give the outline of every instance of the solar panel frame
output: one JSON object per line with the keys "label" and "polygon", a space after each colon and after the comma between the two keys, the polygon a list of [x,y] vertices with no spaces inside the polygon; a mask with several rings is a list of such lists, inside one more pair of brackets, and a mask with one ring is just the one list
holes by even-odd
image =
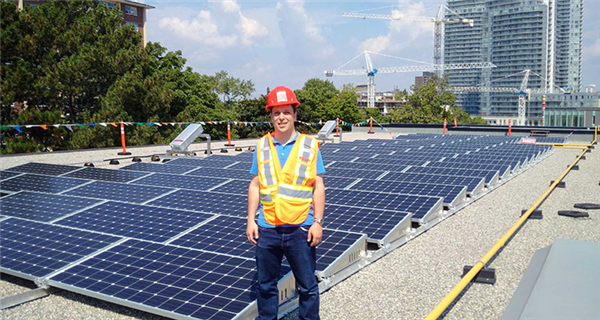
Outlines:
{"label": "solar panel frame", "polygon": [[119,170],[99,168],[86,167],[86,168],[66,174],[65,177],[79,178],[92,180],[112,182],[127,182],[141,178],[149,175],[150,173],[146,172],[142,172],[127,170]]}
{"label": "solar panel frame", "polygon": [[80,230],[17,218],[11,218],[0,221],[0,226],[2,237],[0,245],[0,254],[2,262],[0,266],[0,271],[19,277],[31,280],[43,277],[75,263],[81,259],[113,244],[122,239],[119,237]]}
{"label": "solar panel frame", "polygon": [[91,182],[91,180],[54,176],[25,173],[21,175],[12,177],[10,179],[0,182],[0,190],[2,190],[14,192],[23,190],[50,193],[60,193],[82,185]]}
{"label": "solar panel frame", "polygon": [[82,169],[81,167],[72,166],[56,164],[39,163],[33,162],[9,168],[8,170],[16,172],[31,173],[37,174],[54,175],[54,176],[63,175],[67,173],[76,171]]}
{"label": "solar panel frame", "polygon": [[78,187],[62,194],[66,195],[117,201],[129,203],[142,204],[174,191],[177,189],[170,188],[120,183],[103,181],[93,181],[95,182]]}
{"label": "solar panel frame", "polygon": [[96,205],[102,202],[101,200],[86,198],[82,198],[62,195],[42,193],[26,191],[22,191],[0,198],[0,215],[25,219],[41,222],[48,222]]}

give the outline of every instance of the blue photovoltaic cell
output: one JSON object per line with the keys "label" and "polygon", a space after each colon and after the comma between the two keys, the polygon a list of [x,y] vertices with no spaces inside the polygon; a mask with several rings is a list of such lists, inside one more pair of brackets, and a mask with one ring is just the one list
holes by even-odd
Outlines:
{"label": "blue photovoltaic cell", "polygon": [[355,178],[360,178],[375,179],[386,172],[382,170],[364,170],[356,169],[334,168],[327,168],[326,175],[334,177]]}
{"label": "blue photovoltaic cell", "polygon": [[239,217],[221,216],[208,222],[189,232],[177,239],[169,243],[169,244],[209,251],[252,259],[255,257],[255,246],[250,243],[246,236],[246,231],[247,219]]}
{"label": "blue photovoltaic cell", "polygon": [[249,182],[245,180],[232,180],[210,191],[230,194],[245,195],[249,194],[248,193]]}
{"label": "blue photovoltaic cell", "polygon": [[359,233],[367,234],[368,238],[374,240],[384,240],[389,233],[410,214],[405,212],[392,211],[368,208],[361,208],[329,204],[326,204],[325,208],[326,218],[326,225],[328,229],[333,229]]}
{"label": "blue photovoltaic cell", "polygon": [[[428,183],[440,184],[459,185],[463,185],[467,186],[467,191],[472,193],[481,185],[485,182],[483,177],[475,177],[453,176],[430,174],[390,172],[381,178],[380,183],[387,183],[409,181],[407,182]],[[388,180],[390,181],[383,181]]]}
{"label": "blue photovoltaic cell", "polygon": [[446,175],[455,176],[462,176],[481,177],[485,178],[486,185],[493,181],[494,177],[498,175],[498,171],[485,170],[481,170],[450,168],[439,168],[415,167],[411,167],[405,172],[409,173],[430,174]]}
{"label": "blue photovoltaic cell", "polygon": [[[346,231],[332,230],[324,229],[322,241],[317,247],[316,252],[317,257],[316,264],[316,271],[324,271],[327,267],[331,266],[334,261],[343,256],[345,252],[349,249],[363,236],[362,234],[345,232]],[[284,264],[288,261],[284,259]]]}
{"label": "blue photovoltaic cell", "polygon": [[176,166],[168,166],[164,164],[148,163],[139,162],[126,166],[120,169],[128,170],[150,172],[162,173],[175,174],[182,174],[186,172],[191,170],[196,169],[196,167]]}
{"label": "blue photovoltaic cell", "polygon": [[333,204],[346,205],[358,207],[408,212],[413,213],[413,219],[421,219],[431,211],[439,202],[441,198],[437,197],[382,193],[374,192],[367,192],[351,190],[327,189],[327,203]]}
{"label": "blue photovoltaic cell", "polygon": [[10,191],[19,191],[24,190],[51,193],[58,193],[76,187],[85,183],[90,182],[90,180],[77,179],[73,178],[51,176],[34,174],[24,174],[5,181],[0,182],[0,189]]}
{"label": "blue photovoltaic cell", "polygon": [[244,171],[249,172],[251,168],[252,164],[251,159],[248,161],[241,162],[228,166],[227,169],[242,170],[246,170]]}
{"label": "blue photovoltaic cell", "polygon": [[173,316],[188,316],[201,319],[230,319],[234,317],[255,300],[256,296],[253,286],[256,272],[254,260],[162,244],[136,240],[129,240],[62,272],[51,278],[50,284],[59,283],[83,289],[90,293],[98,294],[122,300],[130,305],[137,304],[139,308],[145,307],[156,308],[164,312],[171,312]]}
{"label": "blue photovoltaic cell", "polygon": [[37,163],[31,162],[33,163],[29,163],[11,168],[7,170],[28,173],[32,173],[50,175],[61,175],[81,168],[80,167],[72,166],[61,165],[41,163]]}
{"label": "blue photovoltaic cell", "polygon": [[399,183],[389,183],[388,181],[366,180],[362,180],[351,187],[350,190],[369,191],[392,193],[399,193],[415,195],[420,195],[442,197],[444,198],[444,203],[450,204],[458,200],[461,195],[466,190],[466,186],[444,185],[440,184],[418,183],[405,182]]}
{"label": "blue photovoltaic cell", "polygon": [[128,184],[100,181],[96,181],[69,191],[65,194],[69,195],[94,198],[135,203],[142,203],[160,196],[172,191],[175,189],[150,186]]}
{"label": "blue photovoltaic cell", "polygon": [[170,194],[166,195],[151,202],[147,205],[168,207],[172,208],[183,209],[219,214],[245,217],[247,214],[247,195],[237,195],[220,193],[185,190],[179,190]]}
{"label": "blue photovoltaic cell", "polygon": [[[165,174],[153,174],[153,175],[131,182],[131,184],[138,184],[152,186],[156,186],[176,188],[205,191],[230,180],[225,178],[206,177],[196,176],[179,175]],[[179,167],[178,165],[173,167]]]}
{"label": "blue photovoltaic cell", "polygon": [[[249,243],[246,236],[246,231],[247,219],[235,217],[218,217],[217,219],[211,220],[168,244],[198,249],[219,253],[254,259],[255,255],[255,246]],[[322,241],[317,248],[317,271],[325,270],[329,266],[361,238],[361,234],[332,230],[324,229]],[[284,257],[284,264],[287,263]]]}
{"label": "blue photovoltaic cell", "polygon": [[140,172],[128,170],[119,170],[96,168],[92,168],[88,167],[78,171],[70,173],[65,176],[69,177],[80,178],[86,179],[115,182],[126,182],[146,176],[150,173],[146,172]]}
{"label": "blue photovoltaic cell", "polygon": [[326,188],[337,188],[342,189],[347,187],[353,183],[358,179],[356,178],[346,178],[324,175],[323,180],[324,180],[324,184]]}
{"label": "blue photovoltaic cell", "polygon": [[100,202],[100,200],[74,197],[59,195],[47,194],[31,192],[21,192],[0,198],[0,214],[6,216],[10,216],[45,222],[53,220],[63,216],[86,208]]}
{"label": "blue photovoltaic cell", "polygon": [[245,180],[250,181],[252,177],[248,170],[223,169],[213,168],[200,168],[186,174],[187,175],[201,176],[214,177],[236,179]]}
{"label": "blue photovoltaic cell", "polygon": [[0,222],[0,233],[2,237],[0,244],[0,251],[1,269],[10,270],[34,277],[43,277],[81,258],[120,240],[119,237],[105,235],[48,224],[14,218],[10,218]]}
{"label": "blue photovoltaic cell", "polygon": [[207,219],[213,217],[213,215],[179,210],[116,202],[107,202],[57,221],[56,224],[93,231],[151,241],[163,242]]}
{"label": "blue photovoltaic cell", "polygon": [[214,160],[211,155],[211,157],[207,158],[191,159],[187,158],[182,158],[171,160],[165,164],[172,165],[185,166],[215,168],[222,168],[235,163],[240,160],[231,156],[227,158],[226,157],[214,158]]}
{"label": "blue photovoltaic cell", "polygon": [[18,172],[14,172],[2,170],[0,170],[0,180],[2,180],[10,178],[19,175],[24,173]]}

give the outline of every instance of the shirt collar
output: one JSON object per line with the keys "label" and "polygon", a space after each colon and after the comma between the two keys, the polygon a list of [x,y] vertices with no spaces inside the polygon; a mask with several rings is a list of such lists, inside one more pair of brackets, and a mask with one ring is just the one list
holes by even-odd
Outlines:
{"label": "shirt collar", "polygon": [[[294,144],[297,139],[299,135],[299,133],[300,132],[296,131],[296,135],[285,145],[290,144]],[[272,140],[274,145],[282,145],[278,141],[274,139],[274,135],[271,135]]]}

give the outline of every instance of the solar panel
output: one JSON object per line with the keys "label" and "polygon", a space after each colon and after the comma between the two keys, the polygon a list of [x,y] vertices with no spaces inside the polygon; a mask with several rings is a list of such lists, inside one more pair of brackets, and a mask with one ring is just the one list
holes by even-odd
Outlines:
{"label": "solar panel", "polygon": [[187,211],[116,202],[110,201],[88,209],[55,222],[55,224],[88,230],[138,239],[160,242],[163,242],[196,225],[214,216],[213,215]]}
{"label": "solar panel", "polygon": [[400,182],[404,181],[422,183],[446,184],[451,185],[462,185],[467,186],[467,193],[474,196],[479,195],[484,190],[485,181],[483,177],[475,177],[455,176],[431,174],[411,173],[391,172],[380,178],[380,183],[385,183],[384,181],[388,181]]}
{"label": "solar panel", "polygon": [[247,216],[247,195],[237,195],[220,193],[185,190],[179,190],[147,203],[149,205],[191,210],[203,212],[243,217]]}
{"label": "solar panel", "polygon": [[429,174],[433,174],[455,176],[462,176],[481,177],[485,179],[486,186],[490,187],[496,184],[499,178],[498,171],[484,170],[465,169],[453,168],[440,168],[414,167],[410,167],[404,172],[410,173]]}
{"label": "solar panel", "polygon": [[344,162],[338,161],[330,164],[326,169],[335,168],[339,168],[361,170],[370,170],[393,171],[401,171],[405,169],[409,165],[422,165],[426,163],[426,161],[401,161],[403,160],[394,161],[394,164],[381,164],[378,160],[374,159],[370,159],[368,162],[364,162],[359,159],[355,162]]}
{"label": "solar panel", "polygon": [[249,185],[248,181],[244,180],[232,180],[216,188],[211,190],[211,191],[230,194],[245,195],[249,194],[248,193],[248,189]]}
{"label": "solar panel", "polygon": [[26,164],[10,168],[9,170],[12,171],[27,173],[32,173],[50,175],[60,175],[80,169],[80,167],[63,165],[52,164],[40,163],[31,162]]}
{"label": "solar panel", "polygon": [[410,226],[412,213],[385,210],[354,207],[330,204],[325,204],[326,224],[326,228],[332,229],[367,234],[369,241],[378,243],[382,245],[396,241],[399,238],[404,236]]}
{"label": "solar panel", "polygon": [[360,181],[352,186],[349,190],[358,190],[391,193],[399,193],[415,195],[435,196],[444,198],[444,204],[447,206],[455,207],[463,203],[466,197],[466,186],[447,185],[441,184],[422,183],[400,182],[391,183],[374,180],[365,180]]}
{"label": "solar panel", "polygon": [[0,170],[0,180],[9,179],[9,178],[23,174],[24,173],[18,172],[13,172],[4,170]]}
{"label": "solar panel", "polygon": [[24,174],[5,181],[0,182],[0,189],[8,191],[19,191],[24,190],[51,193],[59,193],[73,188],[89,182],[90,180],[77,179],[73,178],[51,176],[34,174]]}
{"label": "solar panel", "polygon": [[45,222],[50,221],[86,208],[96,204],[101,200],[74,197],[59,195],[31,192],[24,191],[0,198],[0,214],[4,216],[9,216]]}
{"label": "solar panel", "polygon": [[93,181],[95,182],[70,190],[64,194],[75,196],[86,197],[118,201],[136,203],[140,204],[170,192],[175,189],[150,186],[128,184],[100,181]]}
{"label": "solar panel", "polygon": [[224,183],[230,179],[224,178],[205,177],[197,176],[176,175],[166,174],[153,174],[144,178],[131,182],[131,184],[138,184],[152,186],[158,186],[176,188],[195,190],[207,190]]}
{"label": "solar panel", "polygon": [[196,167],[176,166],[168,166],[163,164],[145,163],[139,162],[126,166],[120,169],[128,170],[150,172],[162,173],[175,174],[182,174],[189,171],[196,169]]}
{"label": "solar panel", "polygon": [[256,273],[254,260],[191,249],[131,239],[78,264],[52,277],[48,283],[52,286],[75,289],[80,293],[100,298],[172,318],[232,319],[254,303],[256,295],[253,283]]}
{"label": "solar panel", "polygon": [[91,232],[14,218],[10,218],[0,222],[0,231],[2,238],[0,245],[0,258],[1,262],[0,271],[27,278],[43,277],[68,265],[113,243],[117,242],[121,238]]}
{"label": "solar panel", "polygon": [[329,189],[327,192],[327,202],[331,204],[348,205],[355,207],[369,208],[387,210],[407,212],[413,213],[413,220],[420,222],[426,222],[434,217],[442,211],[442,203],[443,199],[439,197],[422,196],[398,194],[388,194],[375,192],[371,192],[351,190]]}
{"label": "solar panel", "polygon": [[[243,257],[254,260],[255,254],[255,246],[249,243],[245,234],[246,230],[247,219],[236,217],[219,217],[204,224],[169,243],[175,245]],[[356,253],[354,259],[347,257],[348,251],[359,250],[366,251],[366,238],[363,234],[344,232],[346,231],[324,229],[322,241],[317,248],[317,256],[316,267],[318,276],[325,278],[340,270],[342,264],[346,267],[360,259],[360,255]],[[285,257],[283,263],[287,264]]]}
{"label": "solar panel", "polygon": [[211,177],[226,178],[244,180],[250,181],[252,177],[249,172],[249,170],[222,169],[214,168],[199,168],[195,170],[187,173],[185,175],[202,176]]}
{"label": "solar panel", "polygon": [[255,246],[248,242],[246,235],[246,229],[247,219],[239,217],[219,216],[214,220],[212,220],[192,230],[178,238],[168,243],[169,244],[191,248],[200,249],[213,252],[252,259],[255,257]]}
{"label": "solar panel", "polygon": [[89,168],[89,167],[81,170],[70,173],[65,176],[70,177],[88,179],[93,180],[97,180],[115,182],[126,182],[140,178],[148,175],[149,173],[145,172],[141,172],[126,170],[119,170],[96,168]]}
{"label": "solar panel", "polygon": [[511,167],[508,165],[492,165],[477,163],[466,163],[462,164],[460,163],[455,163],[435,162],[427,165],[427,167],[446,168],[470,169],[479,170],[485,170],[498,171],[499,178],[503,179],[507,178],[511,171]]}

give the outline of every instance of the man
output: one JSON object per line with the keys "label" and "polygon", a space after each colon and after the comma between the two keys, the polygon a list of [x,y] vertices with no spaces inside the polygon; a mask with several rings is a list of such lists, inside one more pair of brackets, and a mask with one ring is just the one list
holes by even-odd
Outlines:
{"label": "man", "polygon": [[[295,131],[296,109],[299,104],[293,91],[286,87],[278,86],[268,94],[266,109],[270,111],[274,132],[264,136],[259,140],[250,172],[253,176],[248,191],[248,207],[247,236],[249,241],[256,246],[256,255],[258,283],[258,301],[259,319],[277,319],[279,296],[277,285],[283,254],[293,270],[299,292],[299,314],[301,319],[319,319],[319,297],[318,284],[314,274],[316,267],[316,246],[321,241],[325,196],[325,190],[322,175],[325,171],[316,139]],[[261,207],[257,223],[255,217],[260,201]]]}

